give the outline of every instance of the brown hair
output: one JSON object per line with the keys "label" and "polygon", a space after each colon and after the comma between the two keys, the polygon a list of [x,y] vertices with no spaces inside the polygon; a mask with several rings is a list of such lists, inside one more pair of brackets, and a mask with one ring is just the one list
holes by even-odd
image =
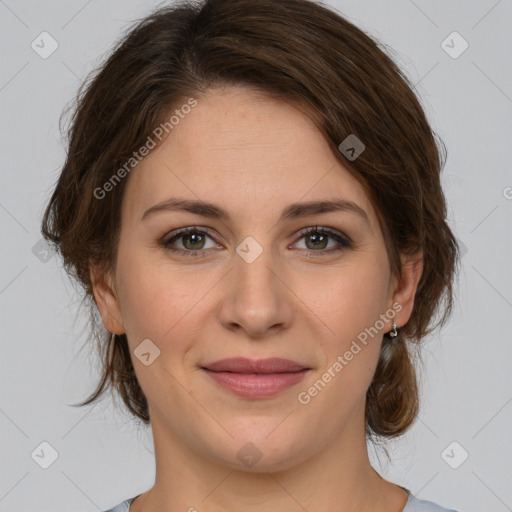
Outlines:
{"label": "brown hair", "polygon": [[[59,248],[66,269],[83,287],[96,323],[95,304],[89,272],[91,262],[100,262],[106,270],[114,270],[120,225],[120,206],[126,179],[120,181],[101,201],[94,195],[165,120],[170,111],[187,97],[204,94],[214,85],[246,85],[300,108],[313,120],[336,156],[364,187],[378,215],[392,272],[401,277],[400,254],[423,249],[424,261],[412,315],[393,340],[384,335],[380,358],[366,401],[366,435],[393,438],[406,432],[418,413],[419,396],[413,353],[418,341],[447,320],[453,306],[452,285],[459,257],[457,242],[446,221],[446,205],[439,177],[446,158],[446,148],[431,129],[411,84],[380,43],[329,8],[308,0],[207,0],[198,4],[183,3],[160,9],[140,20],[121,40],[104,64],[85,81],[78,93],[68,135],[68,156],[44,215],[42,230],[44,237]],[[146,424],[150,423],[147,400],[135,377],[125,333],[112,340],[94,330],[103,363],[101,380],[93,394],[79,406],[94,402],[109,387],[117,391],[130,411]],[[365,143],[365,149],[356,160],[347,159],[337,147],[351,133]]]}

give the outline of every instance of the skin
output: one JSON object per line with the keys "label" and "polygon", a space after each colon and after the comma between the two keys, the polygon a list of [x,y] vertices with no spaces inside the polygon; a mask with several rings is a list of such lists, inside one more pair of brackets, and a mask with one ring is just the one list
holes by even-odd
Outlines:
{"label": "skin", "polygon": [[[155,448],[156,484],[132,503],[130,512],[171,511],[242,511],[246,512],[367,510],[400,512],[408,499],[403,489],[381,477],[369,464],[364,427],[365,396],[376,369],[383,334],[393,328],[391,318],[371,341],[306,405],[299,403],[297,394],[310,388],[365,329],[373,325],[394,303],[402,306],[394,318],[399,328],[409,320],[422,267],[422,254],[402,258],[404,269],[401,281],[392,276],[378,219],[363,188],[333,155],[322,135],[302,112],[285,103],[266,98],[247,87],[214,88],[198,98],[198,105],[174,128],[169,137],[131,172],[123,197],[121,231],[115,271],[106,273],[91,265],[95,297],[106,328],[112,333],[127,334],[136,376],[148,400]],[[221,388],[199,368],[202,364],[237,355],[251,358],[284,357],[313,368],[300,383],[269,399],[243,399]],[[338,198],[350,200],[365,210],[370,224],[353,212],[337,211],[278,222],[282,210],[292,203]],[[162,211],[140,220],[145,210],[171,197],[206,200],[227,210],[231,220],[214,219],[183,211]],[[179,229],[191,226],[211,229],[201,242],[186,236],[173,241],[176,248],[191,252],[203,249],[203,254],[195,257],[172,253],[159,242]],[[351,238],[353,246],[334,252],[317,254],[340,246],[333,237],[319,244],[312,235],[300,236],[301,230],[318,225]],[[132,353],[144,339],[151,339],[161,354],[147,367]],[[235,250],[248,235],[255,239],[264,252],[249,264]],[[254,444],[262,456],[253,467],[245,467],[236,454],[248,441]]]}

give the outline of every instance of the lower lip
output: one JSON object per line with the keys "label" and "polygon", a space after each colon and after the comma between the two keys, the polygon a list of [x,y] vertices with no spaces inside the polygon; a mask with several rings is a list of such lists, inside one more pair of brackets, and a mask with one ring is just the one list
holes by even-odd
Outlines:
{"label": "lower lip", "polygon": [[222,387],[230,391],[239,396],[246,398],[264,398],[273,396],[287,389],[301,381],[309,370],[304,370],[297,372],[262,374],[248,374],[228,372],[215,372],[207,369],[203,369],[210,377]]}

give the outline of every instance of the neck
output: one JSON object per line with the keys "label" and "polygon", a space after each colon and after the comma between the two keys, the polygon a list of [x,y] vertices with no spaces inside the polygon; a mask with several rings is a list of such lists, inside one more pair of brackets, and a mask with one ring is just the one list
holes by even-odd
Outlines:
{"label": "neck", "polygon": [[157,415],[152,415],[152,423],[156,461],[156,477],[154,486],[135,500],[130,508],[130,512],[149,512],[153,510],[200,512],[273,512],[277,510],[291,512],[349,511],[354,512],[369,510],[388,512],[402,512],[408,497],[404,490],[381,477],[373,468],[369,462],[364,431],[361,425],[347,426],[346,431],[334,443],[329,443],[304,460],[285,469],[270,471],[241,470],[203,456],[196,450],[191,450],[167,431]]}

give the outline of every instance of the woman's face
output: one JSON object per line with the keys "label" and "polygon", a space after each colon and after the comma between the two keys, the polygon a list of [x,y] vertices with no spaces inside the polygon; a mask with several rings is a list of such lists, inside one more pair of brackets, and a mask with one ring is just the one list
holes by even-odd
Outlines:
{"label": "woman's face", "polygon": [[[333,155],[313,123],[298,110],[240,87],[211,90],[176,125],[168,138],[130,173],[122,204],[122,223],[115,275],[103,284],[96,280],[95,295],[106,326],[111,332],[126,333],[137,378],[148,400],[155,442],[217,463],[261,471],[286,469],[333,445],[364,438],[364,398],[376,368],[383,333],[390,330],[394,319],[399,327],[409,319],[419,272],[405,268],[403,282],[392,278],[383,238],[375,213],[362,187]],[[299,367],[221,366],[214,371],[213,363],[228,358],[262,359],[281,358],[295,362]],[[172,199],[194,202],[194,209],[156,207]],[[344,200],[345,208],[316,208],[315,203]],[[177,231],[192,227],[196,231],[179,235]],[[304,230],[317,227],[318,231],[307,234]]]}

